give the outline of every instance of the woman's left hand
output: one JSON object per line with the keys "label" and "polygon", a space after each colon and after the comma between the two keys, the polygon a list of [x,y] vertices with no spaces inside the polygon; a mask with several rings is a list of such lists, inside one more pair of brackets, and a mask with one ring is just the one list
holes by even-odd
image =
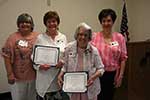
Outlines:
{"label": "woman's left hand", "polygon": [[115,81],[114,84],[116,88],[117,88],[121,86],[123,77],[119,76]]}

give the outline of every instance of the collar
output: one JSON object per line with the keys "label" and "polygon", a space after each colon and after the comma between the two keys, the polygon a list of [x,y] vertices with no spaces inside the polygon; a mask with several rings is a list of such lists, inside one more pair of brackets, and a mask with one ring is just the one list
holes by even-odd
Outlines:
{"label": "collar", "polygon": [[[92,47],[90,43],[88,43],[86,49],[85,48],[85,53],[91,53],[92,51]],[[75,52],[77,52],[77,47],[77,41],[74,41],[74,44],[72,48],[74,49],[72,50],[76,50]]]}

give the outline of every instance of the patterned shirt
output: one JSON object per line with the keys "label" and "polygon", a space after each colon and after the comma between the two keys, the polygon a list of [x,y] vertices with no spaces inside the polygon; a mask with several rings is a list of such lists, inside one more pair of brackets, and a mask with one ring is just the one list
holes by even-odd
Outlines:
{"label": "patterned shirt", "polygon": [[126,60],[127,59],[127,55],[126,44],[124,37],[119,33],[116,32],[112,33],[112,35],[111,42],[109,44],[105,42],[104,37],[102,32],[95,33],[95,36],[93,38],[92,43],[98,50],[100,55],[101,55],[103,63],[104,63],[105,69],[107,71],[113,71],[119,68],[120,68],[121,62],[122,61]]}
{"label": "patterned shirt", "polygon": [[[63,72],[81,71],[87,71],[89,75],[89,77],[93,75],[96,71],[96,70],[100,70],[100,71],[102,75],[104,71],[104,67],[100,57],[97,49],[89,43],[85,51],[83,53],[83,50],[78,50],[77,47],[77,42],[75,41],[72,42],[67,45],[64,55],[64,60],[65,64],[63,68],[62,69]],[[99,78],[96,78],[93,84],[89,87],[88,88],[88,97],[91,98],[92,98],[98,95],[100,92],[101,91]],[[81,53],[83,54],[81,57]]]}
{"label": "patterned shirt", "polygon": [[30,58],[32,51],[32,47],[37,37],[38,33],[34,32],[32,32],[29,36],[25,37],[22,36],[20,32],[16,32],[10,35],[2,49],[2,53],[3,57],[7,57],[10,58],[11,63],[13,72],[18,81],[25,80],[31,80],[35,79],[35,70],[33,69],[32,62]]}

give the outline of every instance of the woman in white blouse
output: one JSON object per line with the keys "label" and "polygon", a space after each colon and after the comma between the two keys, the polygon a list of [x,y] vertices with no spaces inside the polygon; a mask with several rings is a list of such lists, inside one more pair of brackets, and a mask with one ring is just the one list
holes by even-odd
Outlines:
{"label": "woman in white blouse", "polygon": [[47,64],[39,65],[34,65],[34,67],[36,70],[36,88],[38,96],[38,100],[60,100],[61,98],[60,94],[59,93],[60,89],[57,82],[57,76],[63,64],[63,61],[61,59],[61,55],[64,50],[66,43],[67,43],[66,36],[58,31],[58,28],[60,21],[59,15],[54,11],[48,11],[44,16],[43,20],[46,27],[46,32],[39,35],[35,44],[35,46],[37,45],[48,46],[59,47],[60,51],[60,59],[55,67],[53,67]]}

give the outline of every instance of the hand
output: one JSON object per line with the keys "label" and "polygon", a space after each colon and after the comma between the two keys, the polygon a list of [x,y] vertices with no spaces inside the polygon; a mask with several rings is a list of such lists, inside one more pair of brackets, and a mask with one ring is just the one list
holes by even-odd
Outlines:
{"label": "hand", "polygon": [[121,86],[123,77],[122,78],[121,76],[117,78],[114,83],[115,87],[118,88]]}
{"label": "hand", "polygon": [[94,77],[93,79],[92,77],[88,79],[87,85],[88,87],[92,85],[94,81]]}
{"label": "hand", "polygon": [[16,80],[16,77],[15,79],[14,74],[10,74],[8,77],[8,83],[10,84],[14,84]]}
{"label": "hand", "polygon": [[61,60],[57,63],[56,68],[62,68],[62,67],[64,64],[65,63]]}
{"label": "hand", "polygon": [[44,70],[47,71],[50,67],[50,65],[46,64],[42,65],[40,65],[40,70]]}
{"label": "hand", "polygon": [[57,81],[60,88],[62,87],[63,83],[62,76],[60,74],[58,77],[58,81]]}

